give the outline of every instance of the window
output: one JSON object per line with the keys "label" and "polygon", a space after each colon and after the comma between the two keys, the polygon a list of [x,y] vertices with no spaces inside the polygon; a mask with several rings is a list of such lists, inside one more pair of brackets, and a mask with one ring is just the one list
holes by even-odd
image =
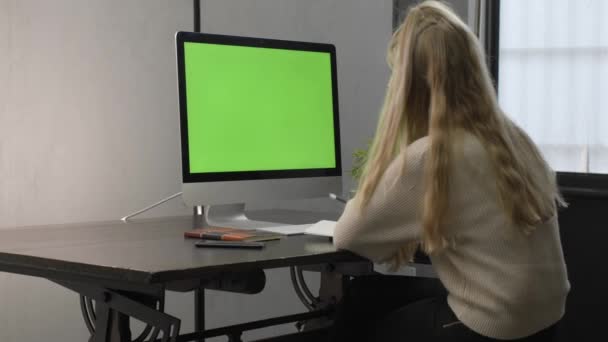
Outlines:
{"label": "window", "polygon": [[505,0],[500,2],[499,63],[498,85],[499,102],[507,114],[527,131],[541,149],[551,166],[558,171],[608,173],[608,23],[603,20],[608,17],[608,0]]}

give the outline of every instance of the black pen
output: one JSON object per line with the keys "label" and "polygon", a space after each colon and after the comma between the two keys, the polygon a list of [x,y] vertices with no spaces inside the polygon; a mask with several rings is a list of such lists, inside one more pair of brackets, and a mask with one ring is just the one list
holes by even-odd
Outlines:
{"label": "black pen", "polygon": [[339,201],[337,202],[347,203],[347,200],[333,193],[329,193],[329,197],[334,200]]}

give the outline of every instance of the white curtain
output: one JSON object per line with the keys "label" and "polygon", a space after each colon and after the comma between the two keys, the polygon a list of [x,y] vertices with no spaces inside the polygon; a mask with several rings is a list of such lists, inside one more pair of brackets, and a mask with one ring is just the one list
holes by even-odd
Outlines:
{"label": "white curtain", "polygon": [[549,163],[558,171],[608,173],[608,21],[608,0],[502,0],[501,4],[500,27],[499,82],[499,100],[503,110],[526,130],[541,148]]}

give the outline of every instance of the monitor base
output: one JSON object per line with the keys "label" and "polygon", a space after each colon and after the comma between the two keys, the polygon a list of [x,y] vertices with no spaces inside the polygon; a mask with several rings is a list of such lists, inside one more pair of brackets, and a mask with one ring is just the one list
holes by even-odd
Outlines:
{"label": "monitor base", "polygon": [[256,221],[250,220],[245,213],[245,203],[237,203],[239,204],[215,205],[205,206],[202,212],[195,207],[195,214],[200,215],[202,220],[201,225],[237,228],[242,229],[253,229],[284,226],[287,224],[283,223]]}

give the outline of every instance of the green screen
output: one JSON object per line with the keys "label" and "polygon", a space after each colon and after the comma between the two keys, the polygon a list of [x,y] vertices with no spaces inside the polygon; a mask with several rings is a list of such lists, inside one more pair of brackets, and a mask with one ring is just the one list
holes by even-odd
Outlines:
{"label": "green screen", "polygon": [[331,58],[329,53],[186,42],[184,46],[190,173],[284,170],[330,168],[336,168],[334,140]]}

